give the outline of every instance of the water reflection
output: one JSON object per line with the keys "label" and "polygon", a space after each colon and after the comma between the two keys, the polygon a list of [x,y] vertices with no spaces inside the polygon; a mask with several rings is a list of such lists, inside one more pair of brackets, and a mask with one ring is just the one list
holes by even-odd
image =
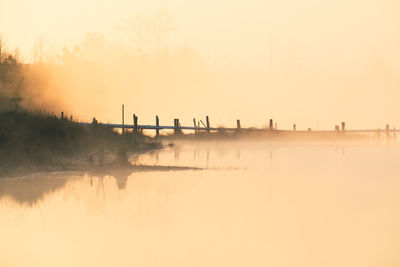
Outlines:
{"label": "water reflection", "polygon": [[[122,191],[125,190],[129,179],[133,177],[135,173],[141,172],[158,171],[156,172],[171,171],[167,168],[156,169],[148,168],[138,170],[132,169],[100,170],[100,169],[91,170],[85,173],[77,174],[70,173],[44,174],[37,174],[30,176],[15,178],[4,178],[0,179],[0,202],[4,199],[10,199],[21,205],[33,206],[49,196],[53,194],[67,186],[67,184],[71,184],[75,181],[82,181],[85,183],[89,183],[90,187],[95,187],[98,193],[100,187],[104,195],[104,180],[111,180],[116,185],[118,190]],[[150,157],[154,158],[157,164],[159,151],[149,153]],[[130,159],[138,163],[139,161],[136,155]]]}
{"label": "water reflection", "polygon": [[[252,144],[226,147],[224,152],[220,144],[182,145],[179,149],[173,148],[138,156],[134,155],[130,160],[138,164],[150,164],[192,166],[209,166],[213,169],[199,171],[135,172],[124,171],[108,172],[92,172],[82,175],[68,174],[50,177],[38,177],[35,185],[23,184],[17,179],[0,180],[0,266],[233,266],[353,266],[357,267],[398,266],[400,245],[395,241],[399,239],[400,173],[398,165],[400,149],[396,147],[358,146],[318,145],[285,146]],[[32,203],[23,209],[23,219],[16,222],[21,213],[20,203]],[[9,198],[15,198],[16,205],[9,205]],[[25,194],[29,196],[30,201],[26,202]],[[178,163],[175,154],[179,152]]]}
{"label": "water reflection", "polygon": [[121,169],[119,170],[96,171],[90,171],[87,173],[91,178],[91,185],[92,183],[93,176],[101,178],[108,176],[112,177],[115,181],[118,188],[118,189],[123,190],[127,187],[126,186],[129,176],[131,176],[132,175],[134,171],[130,169]]}
{"label": "water reflection", "polygon": [[116,170],[114,171],[101,172],[99,171],[89,171],[87,174],[73,175],[67,173],[61,174],[57,174],[37,175],[28,177],[12,178],[6,178],[0,179],[0,201],[3,199],[10,199],[21,205],[33,206],[49,196],[64,188],[68,183],[72,183],[74,181],[87,180],[83,177],[90,177],[88,180],[90,186],[94,186],[94,180],[103,181],[106,177],[110,177],[113,179],[119,190],[125,190],[129,176],[131,176],[133,172],[132,170]]}
{"label": "water reflection", "polygon": [[[144,154],[134,154],[130,156],[130,161],[135,164],[154,165],[176,165],[180,166],[215,167],[217,162],[218,167],[235,169],[241,166],[241,162],[246,162],[247,168],[250,162],[248,160],[249,146],[245,147],[239,144],[234,145],[231,150],[224,144],[213,144],[211,145],[199,143],[201,144],[179,144],[163,150],[157,150]],[[84,173],[77,175],[67,175],[63,174],[43,175],[18,178],[0,179],[0,199],[9,197],[19,204],[33,205],[41,200],[47,195],[49,195],[63,188],[73,178],[78,180],[83,179]],[[346,156],[346,145],[326,145],[318,146],[314,145],[299,145],[284,147],[273,145],[267,145],[264,150],[260,145],[251,148],[251,154],[254,156],[260,151],[267,153],[270,164],[268,165],[270,169],[274,168],[273,162],[282,149],[288,149],[296,153],[307,148],[308,153],[317,149],[327,150],[331,149],[340,156]],[[116,185],[119,190],[125,190],[128,182],[129,177],[133,174],[133,170],[124,170],[102,171],[97,170],[86,172],[89,178],[90,185],[93,186],[93,178],[99,178],[101,182],[105,177],[109,177],[114,180]],[[397,146],[384,146],[385,152],[397,151]],[[213,165],[209,166],[210,158],[213,158]],[[252,158],[252,161],[257,162],[258,158]],[[287,161],[287,157],[283,157],[282,161]],[[361,146],[354,146],[361,149],[364,148]],[[372,148],[378,148],[381,146],[372,146]]]}
{"label": "water reflection", "polygon": [[116,170],[110,172],[110,176],[114,178],[116,181],[116,182],[118,189],[123,190],[127,187],[126,186],[129,176],[132,175],[132,171],[126,170]]}
{"label": "water reflection", "polygon": [[68,180],[65,176],[58,176],[60,175],[50,176],[44,175],[37,177],[9,178],[0,179],[0,200],[4,198],[11,198],[16,202],[22,205],[26,205],[31,206],[37,203],[44,198],[44,196],[51,194],[59,190],[65,186]]}

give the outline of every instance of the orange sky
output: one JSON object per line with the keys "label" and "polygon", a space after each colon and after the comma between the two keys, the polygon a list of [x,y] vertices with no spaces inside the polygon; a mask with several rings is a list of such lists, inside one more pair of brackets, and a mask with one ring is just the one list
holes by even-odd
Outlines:
{"label": "orange sky", "polygon": [[87,32],[99,32],[105,35],[110,42],[128,42],[125,34],[118,29],[121,23],[135,12],[149,13],[161,8],[166,9],[174,19],[175,29],[168,40],[171,45],[188,45],[196,48],[218,65],[230,64],[234,67],[268,70],[271,66],[271,51],[272,55],[272,68],[279,69],[292,57],[294,69],[330,69],[342,68],[354,72],[372,56],[383,57],[397,74],[400,67],[400,53],[398,48],[400,44],[400,2],[395,0],[329,1],[312,0],[298,1],[291,0],[277,1],[213,1],[207,0],[203,1],[161,0],[139,1],[71,0],[67,1],[41,0],[0,0],[0,31],[6,38],[10,46],[19,46],[23,51],[24,57],[30,61],[32,47],[35,39],[42,33],[45,37],[48,49],[58,50],[65,45],[71,46],[80,42]]}
{"label": "orange sky", "polygon": [[[400,2],[396,0],[377,0],[331,1],[311,0],[297,1],[293,0],[273,1],[250,0],[232,1],[198,1],[176,0],[127,1],[81,0],[58,1],[50,0],[0,0],[0,31],[10,47],[20,46],[25,60],[32,61],[32,49],[35,39],[44,34],[47,50],[58,52],[64,46],[71,48],[76,44],[81,44],[87,32],[97,32],[104,34],[108,45],[119,43],[129,49],[132,45],[127,36],[120,28],[121,24],[135,12],[150,15],[160,8],[166,10],[173,19],[173,29],[166,40],[166,47],[189,46],[203,55],[207,70],[238,71],[255,71],[272,75],[270,80],[260,82],[245,79],[240,83],[235,83],[232,79],[211,86],[202,93],[194,89],[165,87],[160,94],[171,89],[184,94],[185,104],[174,110],[159,104],[159,109],[149,108],[147,103],[153,98],[140,88],[133,88],[130,94],[122,93],[107,105],[115,108],[99,113],[104,106],[101,100],[88,110],[79,110],[80,115],[86,119],[96,115],[105,120],[118,121],[120,103],[134,95],[142,95],[144,106],[125,103],[132,112],[142,112],[142,117],[152,123],[155,112],[172,122],[174,116],[184,117],[188,124],[196,114],[212,113],[217,124],[234,124],[237,117],[241,117],[249,124],[260,126],[270,117],[277,118],[283,127],[290,127],[294,121],[306,128],[332,128],[334,123],[341,120],[350,120],[354,126],[368,128],[382,126],[377,124],[391,123],[400,125],[400,110],[393,99],[399,98],[400,52]],[[210,103],[199,105],[196,101],[200,96],[212,99]],[[68,102],[75,102],[74,111],[83,104],[72,97]],[[229,100],[224,109],[218,105],[226,100],[229,89]],[[373,83],[363,78],[371,75],[375,77]]]}

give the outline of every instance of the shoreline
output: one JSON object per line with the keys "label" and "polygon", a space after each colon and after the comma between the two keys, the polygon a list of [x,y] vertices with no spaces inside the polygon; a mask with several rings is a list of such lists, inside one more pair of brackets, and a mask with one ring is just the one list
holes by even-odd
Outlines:
{"label": "shoreline", "polygon": [[129,171],[130,173],[139,172],[155,172],[160,171],[164,172],[173,171],[184,171],[191,170],[195,171],[200,170],[204,170],[204,168],[196,167],[185,166],[163,165],[138,165],[133,164],[123,167],[108,168],[106,167],[102,168],[82,169],[51,171],[40,171],[34,172],[27,174],[20,174],[14,175],[0,176],[0,179],[31,179],[40,176],[50,176],[65,175],[67,174],[81,176],[85,175],[96,176],[104,176],[108,175],[113,176],[111,172],[120,172]]}

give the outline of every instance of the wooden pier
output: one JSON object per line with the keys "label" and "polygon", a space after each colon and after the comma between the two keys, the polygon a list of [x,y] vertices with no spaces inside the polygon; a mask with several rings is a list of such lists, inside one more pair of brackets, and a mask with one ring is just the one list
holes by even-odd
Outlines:
{"label": "wooden pier", "polygon": [[[296,124],[293,124],[293,129],[289,130],[281,129],[277,129],[277,123],[272,120],[274,119],[269,119],[269,126],[265,128],[256,128],[252,127],[248,128],[243,128],[239,119],[236,120],[236,128],[215,127],[211,127],[209,115],[205,117],[206,123],[201,120],[197,120],[197,125],[195,117],[193,120],[193,126],[182,126],[177,118],[174,119],[174,126],[164,125],[160,125],[159,116],[155,115],[155,125],[139,124],[137,115],[133,113],[133,124],[125,124],[125,118],[124,105],[122,105],[122,124],[102,123],[98,123],[95,117],[91,123],[80,122],[83,125],[90,125],[97,124],[113,128],[120,128],[123,134],[126,129],[131,129],[135,133],[141,132],[144,130],[156,130],[156,136],[159,136],[161,130],[173,130],[175,134],[181,134],[183,130],[188,131],[193,131],[197,133],[226,132],[262,132],[285,133],[302,134],[300,133],[317,134],[375,134],[379,135],[382,133],[388,134],[393,133],[400,133],[400,129],[390,128],[387,123],[385,129],[346,129],[346,123],[341,121],[341,125],[335,125],[334,130],[313,130],[309,128],[306,130],[298,130]],[[61,118],[64,118],[64,113],[62,111]]]}

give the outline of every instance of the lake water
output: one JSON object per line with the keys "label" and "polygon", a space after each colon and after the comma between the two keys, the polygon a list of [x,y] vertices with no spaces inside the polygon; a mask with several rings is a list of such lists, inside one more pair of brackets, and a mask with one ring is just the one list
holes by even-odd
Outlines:
{"label": "lake water", "polygon": [[395,145],[375,144],[284,144],[261,142],[234,143],[222,142],[203,142],[195,144],[184,143],[159,151],[131,157],[131,161],[139,164],[191,166],[207,168],[203,170],[141,172],[133,173],[123,171],[108,173],[70,174],[51,174],[20,178],[0,179],[0,266],[234,266],[363,266],[400,266],[400,147]]}

